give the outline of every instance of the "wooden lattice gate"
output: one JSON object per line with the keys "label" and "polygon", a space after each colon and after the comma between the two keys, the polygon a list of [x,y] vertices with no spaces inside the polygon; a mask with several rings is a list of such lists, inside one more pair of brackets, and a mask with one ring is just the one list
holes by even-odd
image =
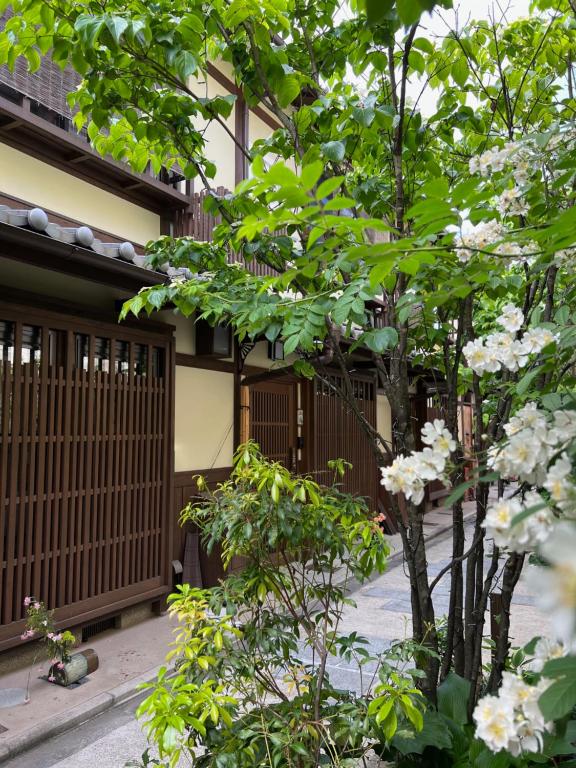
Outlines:
{"label": "wooden lattice gate", "polygon": [[[326,470],[327,462],[332,459],[343,458],[354,466],[346,474],[342,482],[342,489],[347,492],[364,496],[372,510],[378,509],[379,483],[379,473],[376,459],[366,435],[359,425],[356,416],[338,395],[334,387],[342,389],[342,376],[334,372],[323,380],[317,378],[314,382],[314,394],[312,408],[313,465],[314,473],[320,482],[330,483],[334,474]],[[376,384],[374,378],[352,377],[352,385],[356,403],[358,407],[370,424],[376,426]]]}
{"label": "wooden lattice gate", "polygon": [[268,382],[264,384],[257,384],[249,387],[249,436],[258,443],[264,455],[270,459],[281,463],[289,469],[296,471],[296,386],[291,383]]}
{"label": "wooden lattice gate", "polygon": [[167,567],[171,530],[165,517],[170,513],[172,348],[169,335],[82,320],[0,303],[0,648],[11,645],[23,629],[23,598],[29,594],[45,601],[63,624],[86,622],[131,603],[161,595],[168,587]]}

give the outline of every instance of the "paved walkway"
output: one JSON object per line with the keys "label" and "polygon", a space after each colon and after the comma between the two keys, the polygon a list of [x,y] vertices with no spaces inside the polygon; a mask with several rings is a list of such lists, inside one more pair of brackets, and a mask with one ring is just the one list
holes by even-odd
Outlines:
{"label": "paved walkway", "polygon": [[[170,641],[171,629],[167,616],[153,619],[129,629],[113,631],[90,642],[100,655],[102,667],[85,684],[72,691],[63,690],[35,678],[32,687],[32,701],[29,705],[0,710],[0,723],[9,728],[0,738],[0,762],[3,741],[19,733],[23,737],[55,715],[64,716],[66,708],[73,707],[80,711],[122,681],[126,692],[130,690],[130,678],[151,676],[162,661]],[[44,742],[40,747],[12,759],[6,764],[13,768],[122,768],[127,760],[139,758],[146,746],[146,741],[132,715],[136,703],[126,702],[72,731]],[[394,554],[388,571],[357,590],[353,596],[357,607],[346,607],[340,629],[344,632],[357,631],[368,639],[372,652],[381,651],[393,641],[410,635],[410,607],[409,582],[403,568],[398,537],[391,537],[391,543]],[[524,585],[519,584],[514,602],[512,620],[513,645],[521,645],[534,635],[548,633],[548,624],[533,606],[533,598]],[[430,575],[435,575],[449,562],[451,546],[446,513],[441,509],[427,515],[426,533],[429,540]],[[328,667],[333,683],[358,689],[363,685],[357,670],[335,659]],[[435,589],[439,616],[448,609],[448,574]],[[0,679],[0,684],[4,687],[25,685],[26,672],[22,671]]]}

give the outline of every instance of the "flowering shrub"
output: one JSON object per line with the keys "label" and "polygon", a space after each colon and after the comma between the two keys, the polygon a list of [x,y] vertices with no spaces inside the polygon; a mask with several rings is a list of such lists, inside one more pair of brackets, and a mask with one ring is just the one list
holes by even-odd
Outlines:
{"label": "flowering shrub", "polygon": [[420,451],[414,451],[408,456],[397,456],[390,466],[381,468],[382,479],[381,483],[390,493],[403,493],[406,499],[411,499],[416,504],[420,504],[424,497],[425,483],[435,480],[440,480],[447,483],[445,472],[449,456],[456,448],[456,442],[446,428],[443,420],[436,419],[432,422],[427,422],[422,429],[422,441],[427,447]]}
{"label": "flowering shrub", "polygon": [[539,752],[542,748],[544,734],[553,730],[553,723],[546,722],[538,703],[540,696],[550,685],[550,681],[544,679],[533,685],[526,683],[521,676],[505,671],[502,684],[497,696],[487,696],[480,700],[474,712],[477,737],[483,740],[490,749],[495,752],[505,749],[514,756],[527,752]]}
{"label": "flowering shrub", "polygon": [[27,616],[27,627],[22,635],[22,639],[29,639],[36,637],[45,643],[47,655],[51,663],[48,679],[51,682],[56,682],[58,673],[62,671],[65,663],[70,660],[70,652],[76,641],[75,636],[68,630],[61,632],[55,630],[53,620],[53,611],[47,610],[43,602],[27,596],[24,600]]}
{"label": "flowering shrub", "polygon": [[[574,647],[576,639],[576,533],[576,466],[574,459],[576,436],[576,410],[563,409],[547,413],[531,401],[518,411],[504,427],[507,438],[489,450],[488,464],[506,479],[517,479],[521,483],[519,495],[501,499],[489,506],[483,525],[498,546],[517,552],[534,551],[544,560],[542,564],[530,566],[526,579],[535,592],[537,606],[549,616],[559,641],[542,638],[535,645],[532,670],[544,675],[531,686],[521,677],[505,674],[498,696],[489,696],[480,700],[474,712],[477,736],[494,752],[504,749],[514,755],[541,750],[545,733],[553,730],[552,720],[569,712],[576,702],[574,691],[567,699],[561,683],[567,679],[561,674],[558,680],[558,662]],[[562,663],[563,674],[572,668],[572,659]]]}
{"label": "flowering shrub", "polygon": [[527,330],[519,340],[514,335],[520,330],[524,322],[524,315],[520,309],[511,304],[506,304],[503,309],[501,316],[497,320],[500,326],[504,328],[504,332],[497,332],[468,342],[463,348],[463,352],[466,358],[468,366],[477,374],[492,373],[505,369],[513,372],[526,366],[529,359],[529,355],[541,352],[544,348],[556,341],[557,337],[549,329],[542,327],[534,327]]}

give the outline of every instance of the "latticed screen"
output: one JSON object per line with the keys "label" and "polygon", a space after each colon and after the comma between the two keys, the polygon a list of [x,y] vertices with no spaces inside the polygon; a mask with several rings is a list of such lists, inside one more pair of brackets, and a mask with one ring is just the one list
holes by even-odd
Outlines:
{"label": "latticed screen", "polygon": [[165,575],[171,422],[165,360],[170,348],[163,336],[116,330],[121,339],[98,328],[97,334],[86,324],[79,330],[75,322],[23,322],[28,313],[0,318],[0,646],[21,631],[16,624],[23,619],[23,598],[29,594],[45,601],[50,608],[65,608],[70,616],[151,590],[165,583]]}

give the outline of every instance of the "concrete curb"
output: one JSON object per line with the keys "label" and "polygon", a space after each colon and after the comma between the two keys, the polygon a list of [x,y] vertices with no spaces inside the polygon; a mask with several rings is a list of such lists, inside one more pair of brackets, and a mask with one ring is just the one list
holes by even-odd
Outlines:
{"label": "concrete curb", "polygon": [[67,711],[54,716],[11,738],[0,737],[0,765],[42,742],[80,725],[105,711],[125,702],[139,693],[138,686],[153,681],[157,676],[161,666],[157,666],[147,671],[142,675],[127,681],[110,690],[99,694]]}

